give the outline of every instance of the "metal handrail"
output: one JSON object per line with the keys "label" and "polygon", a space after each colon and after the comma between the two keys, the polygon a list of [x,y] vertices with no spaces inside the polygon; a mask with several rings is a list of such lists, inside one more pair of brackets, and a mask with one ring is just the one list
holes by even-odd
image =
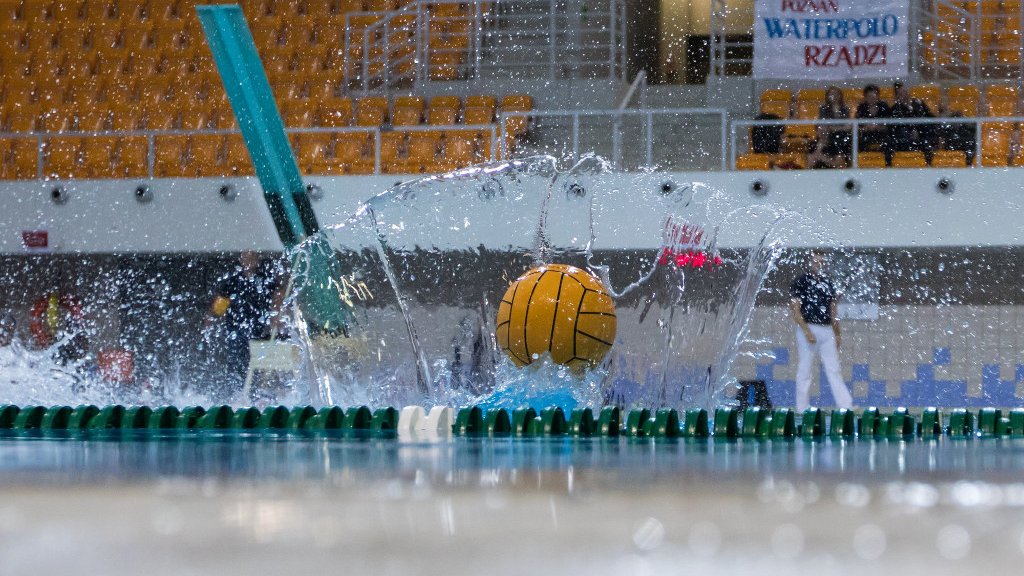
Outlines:
{"label": "metal handrail", "polygon": [[607,117],[613,120],[611,139],[613,146],[611,162],[616,169],[621,168],[622,161],[621,132],[621,117],[626,116],[645,116],[644,134],[645,160],[646,166],[653,166],[653,116],[658,115],[670,115],[719,116],[720,136],[720,169],[725,170],[727,166],[727,137],[728,111],[722,108],[678,108],[634,109],[620,109],[556,110],[502,111],[498,116],[501,135],[502,157],[508,157],[507,149],[508,135],[506,131],[508,118],[515,117],[528,119],[532,117],[567,117],[572,119],[572,143],[573,157],[578,158],[580,154],[579,142],[580,138],[580,117]]}
{"label": "metal handrail", "polygon": [[858,168],[859,142],[859,134],[861,125],[882,125],[886,127],[904,125],[928,125],[975,124],[975,143],[974,158],[980,159],[982,155],[982,126],[988,124],[1024,123],[1024,116],[1001,117],[940,117],[920,118],[826,119],[734,120],[730,122],[730,133],[731,149],[729,157],[729,167],[735,170],[737,154],[737,129],[745,127],[766,126],[779,126],[783,127],[793,125],[805,126],[809,125],[822,126],[851,126],[852,152],[852,168]]}

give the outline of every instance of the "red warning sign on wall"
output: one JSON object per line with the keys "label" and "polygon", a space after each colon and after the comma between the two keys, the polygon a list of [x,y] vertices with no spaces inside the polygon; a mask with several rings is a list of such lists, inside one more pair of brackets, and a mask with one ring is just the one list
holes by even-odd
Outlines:
{"label": "red warning sign on wall", "polygon": [[25,248],[31,250],[44,250],[48,248],[48,231],[42,230],[27,230],[22,232],[22,240]]}

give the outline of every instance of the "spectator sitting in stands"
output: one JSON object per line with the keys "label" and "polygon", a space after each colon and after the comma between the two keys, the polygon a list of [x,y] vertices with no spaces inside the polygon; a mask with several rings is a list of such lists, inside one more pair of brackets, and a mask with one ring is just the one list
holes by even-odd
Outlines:
{"label": "spectator sitting in stands", "polygon": [[[973,164],[976,148],[976,128],[974,123],[967,122],[963,123],[958,122],[956,123],[946,123],[941,126],[939,136],[943,149],[948,150],[961,151],[965,152],[967,165]],[[963,118],[964,115],[958,111],[952,111],[941,115],[950,118]],[[943,111],[941,107],[939,111]]]}
{"label": "spectator sitting in stands", "polygon": [[[762,154],[778,154],[781,148],[781,144],[784,128],[782,125],[758,125],[751,128],[751,146],[752,152]],[[755,117],[755,120],[782,120],[779,116],[772,114],[762,113]]]}
{"label": "spectator sitting in stands", "polygon": [[[848,125],[830,125],[817,126],[817,137],[809,146],[808,164],[813,168],[840,168],[849,166],[849,159],[852,153],[851,129]],[[826,91],[825,101],[819,109],[819,119],[850,119],[850,112],[843,100],[842,91],[833,86]]]}
{"label": "spectator sitting in stands", "polygon": [[[871,152],[886,151],[888,136],[888,127],[881,123],[860,124],[858,131],[858,147],[861,152]],[[878,86],[873,84],[868,84],[863,91],[864,99],[857,107],[856,118],[861,119],[869,119],[886,118],[890,116],[890,109],[887,103],[880,99],[880,94]]]}
{"label": "spectator sitting in stands", "polygon": [[[893,151],[917,151],[924,152],[929,163],[933,144],[935,126],[927,124],[903,124],[899,125],[890,125],[890,144]],[[911,98],[907,89],[902,82],[897,80],[894,84],[895,99],[891,111],[891,118],[930,118],[935,116],[924,102],[916,98]]]}

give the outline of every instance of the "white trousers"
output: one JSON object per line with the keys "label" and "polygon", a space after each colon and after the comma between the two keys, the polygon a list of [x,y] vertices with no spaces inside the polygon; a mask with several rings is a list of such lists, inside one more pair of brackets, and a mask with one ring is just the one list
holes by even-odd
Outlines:
{"label": "white trousers", "polygon": [[802,329],[798,326],[796,330],[796,337],[798,348],[798,365],[796,377],[796,398],[797,410],[802,413],[809,405],[809,392],[812,382],[812,366],[815,355],[819,355],[837,408],[852,408],[852,397],[843,380],[838,357],[838,352],[832,327],[828,325],[807,324],[816,341],[814,344],[809,343]]}

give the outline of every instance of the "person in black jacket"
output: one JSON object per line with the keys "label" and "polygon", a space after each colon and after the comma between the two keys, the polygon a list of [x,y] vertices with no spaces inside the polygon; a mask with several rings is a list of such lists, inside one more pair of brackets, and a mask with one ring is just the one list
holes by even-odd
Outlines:
{"label": "person in black jacket", "polygon": [[[928,124],[891,124],[889,132],[892,151],[922,151],[929,157],[933,147],[935,126]],[[919,99],[910,97],[909,92],[900,80],[894,83],[895,98],[890,114],[892,118],[930,118],[935,116],[925,103]]]}
{"label": "person in black jacket", "polygon": [[[860,125],[858,129],[858,148],[860,152],[887,152],[888,128],[884,123],[875,122]],[[880,99],[880,92],[878,86],[873,84],[868,84],[863,91],[863,100],[856,109],[856,118],[870,120],[890,117],[890,107],[886,102]]]}

